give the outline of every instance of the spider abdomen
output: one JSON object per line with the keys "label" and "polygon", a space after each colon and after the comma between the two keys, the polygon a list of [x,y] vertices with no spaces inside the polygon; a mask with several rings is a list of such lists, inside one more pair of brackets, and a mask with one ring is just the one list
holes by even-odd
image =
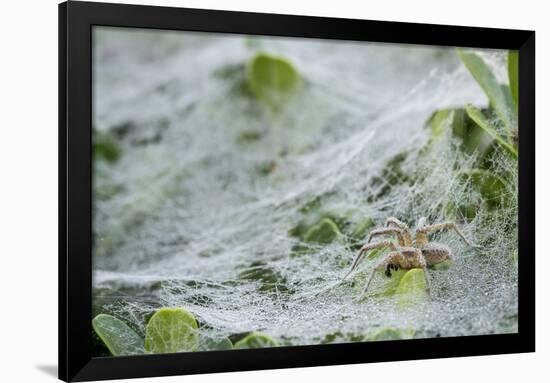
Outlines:
{"label": "spider abdomen", "polygon": [[431,242],[422,248],[421,250],[424,257],[428,266],[432,266],[445,261],[452,259],[451,250],[448,246],[439,243]]}

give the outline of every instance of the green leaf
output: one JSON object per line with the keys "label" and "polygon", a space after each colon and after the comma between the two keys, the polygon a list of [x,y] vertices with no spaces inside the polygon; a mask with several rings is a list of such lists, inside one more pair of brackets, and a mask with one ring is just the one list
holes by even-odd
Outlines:
{"label": "green leaf", "polygon": [[518,83],[519,74],[518,70],[519,66],[519,55],[517,50],[509,51],[508,60],[508,68],[509,84],[512,97],[514,102],[516,112],[517,114],[518,102],[518,97],[519,81]]}
{"label": "green leaf", "polygon": [[499,117],[504,123],[507,129],[510,131],[514,125],[512,114],[512,105],[510,105],[506,96],[496,78],[489,68],[479,55],[471,52],[467,52],[459,48],[457,51],[460,58],[474,78],[486,94],[492,107],[493,107]]}
{"label": "green leaf", "polygon": [[415,334],[415,330],[411,328],[405,328],[401,329],[397,328],[386,327],[379,330],[370,336],[365,340],[370,341],[382,341],[391,340],[412,339]]}
{"label": "green leaf", "polygon": [[274,347],[278,346],[277,342],[270,337],[264,334],[260,333],[252,333],[247,336],[236,343],[234,349],[249,349],[270,347]]}
{"label": "green leaf", "polygon": [[508,183],[506,179],[496,174],[492,171],[480,168],[466,169],[460,171],[461,180],[467,188],[479,192],[477,196],[474,192],[460,202],[461,203],[451,201],[447,204],[445,213],[447,218],[451,220],[461,219],[472,220],[477,214],[480,209],[480,205],[483,204],[490,210],[498,209],[504,206],[509,206],[513,193],[510,188],[515,187]]}
{"label": "green leaf", "polygon": [[354,229],[351,234],[352,237],[357,240],[364,240],[368,232],[374,225],[375,224],[373,219],[369,217],[367,217],[359,222]]}
{"label": "green leaf", "polygon": [[399,306],[409,306],[418,304],[429,299],[425,278],[425,274],[423,270],[419,268],[415,268],[408,271],[401,279],[396,289],[397,301]]}
{"label": "green leaf", "polygon": [[293,92],[300,88],[302,82],[301,77],[292,64],[284,58],[271,55],[264,53],[259,53],[250,60],[247,67],[247,81],[250,91],[255,95],[257,99],[265,102],[275,108],[284,103]]}
{"label": "green leaf", "polygon": [[351,249],[357,250],[363,245],[367,235],[372,228],[374,227],[375,223],[373,219],[368,217],[357,222],[355,226],[352,227],[352,231],[348,229],[347,233],[349,233],[348,239]]}
{"label": "green leaf", "polygon": [[396,293],[401,294],[414,292],[421,291],[426,292],[426,285],[424,272],[421,268],[415,268],[408,271],[401,279],[398,286],[397,285]]}
{"label": "green leaf", "polygon": [[480,128],[481,128],[494,139],[516,159],[518,158],[518,154],[516,149],[502,137],[498,133],[493,127],[482,111],[470,104],[466,106],[466,111],[469,117],[477,123]]}
{"label": "green leaf", "polygon": [[201,336],[199,342],[198,351],[216,351],[229,350],[233,349],[233,344],[228,338],[224,337],[220,338],[204,337]]}
{"label": "green leaf", "polygon": [[493,140],[469,117],[464,109],[460,108],[454,109],[445,109],[434,112],[428,121],[427,126],[432,131],[428,142],[428,146],[443,137],[444,132],[450,128],[454,136],[462,140],[462,147],[465,152],[469,153],[478,152],[483,155],[490,147]]}
{"label": "green leaf", "polygon": [[484,200],[488,203],[490,207],[499,207],[504,203],[506,203],[510,193],[507,192],[507,185],[505,180],[492,172],[482,169],[470,169],[462,172],[462,176],[465,181],[469,181],[479,192]]}
{"label": "green leaf", "polygon": [[198,347],[198,340],[197,323],[193,315],[188,311],[182,308],[162,308],[155,313],[148,322],[146,329],[145,347],[148,352],[157,353],[170,353],[196,351]]}
{"label": "green leaf", "polygon": [[132,329],[124,322],[110,315],[104,314],[98,314],[92,321],[92,326],[99,337],[102,340],[113,356],[140,354],[145,353],[144,340]]}
{"label": "green leaf", "polygon": [[435,112],[429,120],[428,124],[431,130],[431,134],[430,138],[429,143],[436,141],[442,136],[447,126],[451,125],[454,120],[455,111],[452,109],[443,109]]}
{"label": "green leaf", "polygon": [[313,242],[323,244],[327,244],[332,242],[337,239],[341,236],[340,230],[334,221],[329,218],[324,218],[316,225],[310,228],[305,234],[304,239],[307,242]]}
{"label": "green leaf", "polygon": [[[376,285],[378,286],[372,288],[363,298],[374,297],[388,297],[393,296],[396,292],[397,287],[407,271],[402,269],[397,270],[390,270],[389,275],[385,270],[378,272],[379,278],[382,281]],[[357,290],[357,294],[362,294],[365,287],[365,281],[367,281],[370,276],[370,272],[366,270],[356,273],[352,283],[352,287]],[[379,257],[387,252],[387,248],[377,249],[370,252],[367,258],[372,259]]]}
{"label": "green leaf", "polygon": [[455,220],[464,219],[470,221],[474,219],[477,214],[478,209],[475,204],[471,203],[462,203],[458,204],[454,202],[449,202],[445,208],[445,215],[447,219],[451,220]]}
{"label": "green leaf", "polygon": [[274,269],[268,264],[262,261],[254,261],[246,268],[238,274],[239,278],[244,280],[261,282],[258,290],[268,292],[289,292],[289,288],[287,286],[287,280],[281,273]]}

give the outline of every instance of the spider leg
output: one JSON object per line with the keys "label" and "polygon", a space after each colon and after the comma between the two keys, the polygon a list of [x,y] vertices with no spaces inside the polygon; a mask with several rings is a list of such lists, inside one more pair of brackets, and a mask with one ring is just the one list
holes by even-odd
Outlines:
{"label": "spider leg", "polygon": [[457,226],[454,222],[445,222],[437,224],[425,226],[417,229],[417,233],[428,234],[428,233],[446,229],[450,229],[454,230],[465,243],[471,247],[475,247],[465,236]]}
{"label": "spider leg", "polygon": [[394,217],[389,217],[386,221],[386,226],[389,227],[395,227],[401,229],[400,237],[400,246],[412,246],[413,242],[412,241],[412,236],[408,225]]}
{"label": "spider leg", "polygon": [[409,229],[408,225],[394,217],[388,217],[386,221],[386,226],[388,226],[392,225],[399,228],[403,230],[409,230]]}
{"label": "spider leg", "polygon": [[388,247],[392,251],[396,251],[397,249],[395,245],[389,239],[384,241],[376,242],[377,243],[366,244],[362,246],[357,255],[350,269],[343,278],[343,280],[347,278],[357,267],[364,258],[369,251],[375,249],[380,249]]}
{"label": "spider leg", "polygon": [[360,297],[364,296],[367,292],[375,276],[376,272],[384,268],[395,261],[400,257],[404,257],[399,251],[392,251],[383,258],[378,262],[377,262],[372,271],[369,278],[367,283]]}
{"label": "spider leg", "polygon": [[428,275],[427,265],[425,263],[424,266],[422,268],[424,272],[424,276],[426,285],[426,291],[430,299],[432,298],[431,295],[431,286],[430,281]]}
{"label": "spider leg", "polygon": [[426,291],[431,301],[431,285],[430,280],[428,274],[427,264],[426,260],[423,255],[422,251],[420,249],[416,249],[415,260],[415,267],[421,267],[423,271],[426,287]]}
{"label": "spider leg", "polygon": [[416,248],[406,248],[406,253],[402,251],[403,254],[408,254],[407,258],[403,257],[405,269],[422,268],[426,286],[426,292],[431,300],[431,284],[429,279],[426,259],[425,259],[421,250]]}
{"label": "spider leg", "polygon": [[371,239],[377,236],[379,236],[389,234],[395,234],[397,237],[400,246],[404,246],[402,234],[402,230],[398,228],[392,227],[384,227],[386,228],[381,228],[375,229],[370,232],[368,237],[367,239],[367,243],[370,243]]}

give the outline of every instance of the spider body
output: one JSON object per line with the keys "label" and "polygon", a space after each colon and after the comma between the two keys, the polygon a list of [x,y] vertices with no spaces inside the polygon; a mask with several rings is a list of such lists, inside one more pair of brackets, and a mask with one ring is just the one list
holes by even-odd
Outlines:
{"label": "spider body", "polygon": [[[386,221],[385,227],[375,229],[370,232],[366,244],[362,246],[349,271],[344,278],[353,272],[371,250],[387,248],[391,251],[376,263],[365,288],[363,294],[367,292],[377,270],[385,270],[385,275],[391,278],[392,270],[420,268],[424,270],[427,291],[430,295],[430,284],[427,267],[452,259],[452,253],[450,248],[443,244],[435,242],[429,242],[428,234],[434,232],[447,229],[453,229],[464,242],[473,247],[453,221],[431,225],[426,225],[426,218],[420,218],[413,237],[408,225],[391,216]],[[388,240],[370,243],[373,237],[392,235],[397,239],[398,246]]]}

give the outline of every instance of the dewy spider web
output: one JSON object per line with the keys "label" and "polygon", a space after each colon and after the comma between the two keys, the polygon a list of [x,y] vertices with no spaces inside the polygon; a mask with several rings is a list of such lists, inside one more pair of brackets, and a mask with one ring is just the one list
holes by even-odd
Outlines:
{"label": "dewy spider web", "polygon": [[[478,251],[467,247],[451,232],[432,236],[454,249],[454,265],[447,270],[431,270],[433,303],[405,309],[397,307],[391,298],[374,298],[358,302],[359,287],[366,283],[365,271],[371,271],[375,260],[366,260],[351,281],[340,283],[356,253],[345,239],[324,245],[301,242],[288,231],[305,221],[314,224],[323,214],[340,217],[352,227],[367,216],[381,226],[388,216],[396,216],[413,227],[422,215],[437,223],[446,219],[446,205],[459,205],[476,197],[477,192],[465,178],[464,170],[471,169],[476,158],[460,150],[447,125],[446,134],[425,150],[431,132],[424,126],[433,111],[444,108],[487,104],[486,98],[459,61],[453,48],[214,35],[101,28],[94,31],[94,129],[111,132],[122,145],[122,157],[114,164],[96,161],[94,183],[94,311],[112,313],[143,333],[146,317],[160,306],[183,306],[195,314],[201,325],[201,336],[223,336],[260,330],[284,344],[306,344],[357,339],[386,326],[415,329],[417,337],[469,335],[517,331],[517,272],[512,256],[517,247],[517,188],[509,187],[511,203],[493,213],[481,207],[472,222],[459,224],[468,237],[483,247]],[[244,65],[257,50],[278,54],[292,61],[304,77],[303,90],[276,113],[242,93]],[[494,171],[506,174],[511,185],[517,185],[517,166],[503,156],[493,155]],[[486,51],[483,57],[502,72],[504,52]],[[398,155],[403,158],[398,174],[386,164]],[[300,256],[292,255],[296,245],[308,249]],[[375,280],[374,290],[384,282],[382,275]]]}

